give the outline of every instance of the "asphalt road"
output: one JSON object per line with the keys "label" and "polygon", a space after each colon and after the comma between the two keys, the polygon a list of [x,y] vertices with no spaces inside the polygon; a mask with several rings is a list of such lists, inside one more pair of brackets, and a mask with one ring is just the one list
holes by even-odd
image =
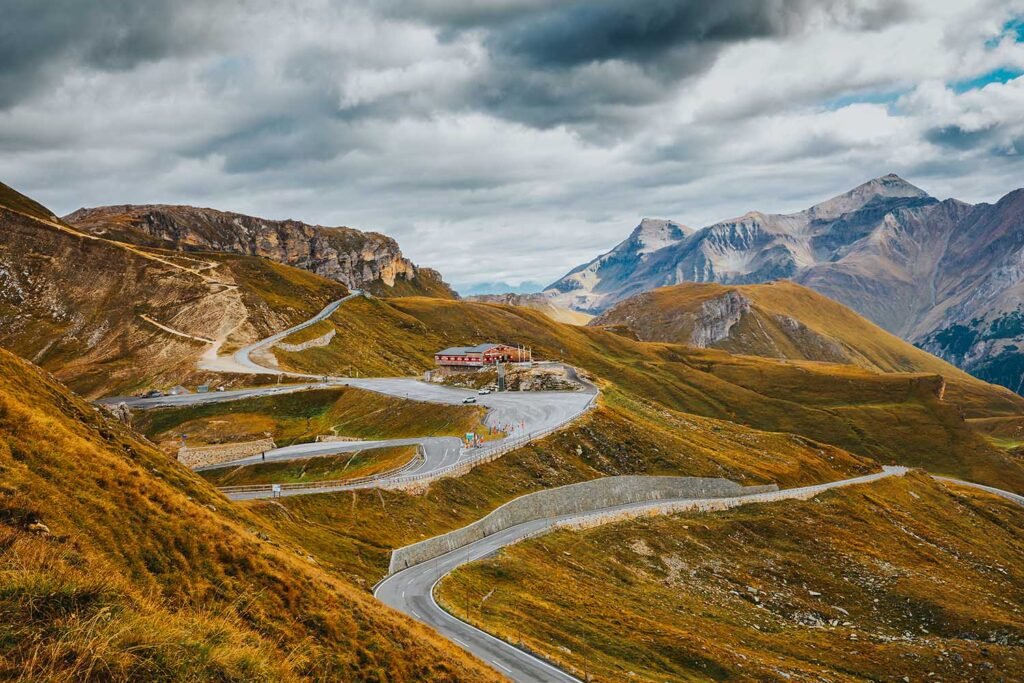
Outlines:
{"label": "asphalt road", "polygon": [[[426,437],[355,442],[331,442],[295,445],[266,451],[266,461],[284,461],[347,452],[360,449],[415,444],[423,446],[424,459],[415,469],[401,472],[403,480],[413,476],[427,478],[434,476],[437,472],[463,461],[481,459],[507,442],[519,440],[531,434],[552,429],[578,416],[590,405],[596,390],[590,389],[586,392],[509,392],[480,395],[473,391],[400,378],[356,379],[335,379],[326,384],[305,385],[311,387],[346,385],[410,400],[461,406],[466,397],[474,397],[478,404],[488,409],[484,423],[507,434],[507,438],[487,442],[483,448],[465,450],[457,437]],[[166,401],[173,398],[173,405],[184,405],[212,400],[228,395],[225,400],[280,393],[280,387],[221,393],[216,394],[192,394],[160,399],[142,399],[138,401]],[[298,495],[368,487],[366,482],[351,486],[341,485],[332,488],[286,489],[279,495]],[[275,494],[269,491],[226,492],[229,498],[238,500],[269,497]],[[262,462],[262,456],[252,456],[216,465],[221,468]],[[377,485],[386,485],[392,477],[382,475],[375,480]]]}
{"label": "asphalt road", "polygon": [[[133,409],[191,406],[240,400],[336,386],[351,386],[399,398],[450,405],[461,405],[470,397],[487,409],[484,424],[506,434],[505,438],[488,442],[484,448],[462,449],[460,440],[454,437],[427,437],[354,442],[331,442],[295,445],[271,450],[260,456],[252,456],[218,464],[216,469],[264,462],[276,462],[349,452],[362,449],[417,444],[423,447],[424,460],[414,468],[402,472],[402,478],[417,477],[430,478],[440,471],[462,462],[480,459],[505,445],[555,428],[578,416],[590,406],[597,392],[596,387],[584,381],[585,390],[581,392],[508,392],[480,395],[471,390],[431,384],[408,378],[353,378],[330,377],[318,382],[269,386],[219,392],[193,393],[148,398],[134,397],[110,397],[99,402],[111,405],[123,403]],[[230,362],[240,372],[307,378],[317,377],[259,365],[252,357],[254,353],[268,348],[295,332],[327,318],[344,302],[363,294],[355,289],[351,294],[330,304],[310,320],[237,350]],[[280,495],[298,495],[374,485],[364,482],[354,486],[292,488],[282,491]],[[274,495],[270,490],[227,493],[233,499],[259,498]],[[385,474],[375,480],[378,485],[386,483],[392,478]],[[569,367],[570,375],[576,379],[575,370]]]}
{"label": "asphalt road", "polygon": [[1024,496],[1004,490],[989,486],[972,482],[941,476],[933,475],[933,478],[937,480],[977,489],[1000,496],[1020,505],[1024,506]]}
{"label": "asphalt road", "polygon": [[233,361],[239,367],[239,371],[254,374],[287,374],[291,376],[311,376],[298,373],[287,373],[278,369],[266,367],[258,364],[251,359],[251,354],[269,347],[296,332],[328,318],[342,303],[364,294],[361,290],[351,290],[348,295],[329,304],[315,316],[300,324],[238,349],[233,355]]}
{"label": "asphalt road", "polygon": [[[539,535],[559,526],[617,512],[641,511],[647,508],[658,508],[673,500],[660,500],[623,505],[523,523],[498,532],[437,558],[395,573],[378,584],[373,594],[382,602],[435,629],[450,640],[518,683],[554,683],[579,680],[530,654],[452,616],[438,605],[433,594],[440,579],[460,566],[493,555],[505,547],[527,538]],[[903,467],[886,467],[883,472],[840,481],[728,499],[739,502],[762,503],[802,497],[835,488],[868,483],[891,476],[902,476],[908,469]],[[943,481],[970,486],[1005,497],[1024,506],[1024,497],[1000,489],[942,477],[935,477]]]}
{"label": "asphalt road", "polygon": [[199,393],[191,393],[149,398],[122,396],[108,397],[96,402],[107,405],[117,405],[124,402],[130,409],[148,409],[168,407],[177,407],[234,401],[250,398],[283,394],[314,389],[329,387],[333,382],[317,382],[310,383],[275,385],[245,389]]}
{"label": "asphalt road", "polygon": [[[436,603],[433,594],[440,579],[460,566],[492,555],[507,546],[565,524],[611,513],[657,508],[673,501],[669,499],[616,506],[527,522],[505,529],[434,559],[393,574],[377,585],[373,595],[386,604],[431,627],[513,680],[520,683],[553,683],[579,680],[530,654],[492,636],[450,615]],[[879,473],[841,481],[731,499],[714,499],[714,501],[748,499],[752,502],[763,502],[804,496],[833,488],[871,482],[885,477],[902,475],[907,469],[894,467]]]}

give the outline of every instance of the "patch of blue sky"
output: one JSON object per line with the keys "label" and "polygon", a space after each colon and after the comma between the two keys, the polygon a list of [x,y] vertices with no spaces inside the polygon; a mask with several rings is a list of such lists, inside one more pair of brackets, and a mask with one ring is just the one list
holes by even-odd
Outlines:
{"label": "patch of blue sky", "polygon": [[823,101],[822,106],[828,110],[838,110],[856,104],[881,104],[891,109],[899,98],[910,91],[909,87],[900,89],[879,91],[861,91],[848,93]]}
{"label": "patch of blue sky", "polygon": [[985,46],[990,49],[995,48],[1002,40],[1007,35],[1013,36],[1016,42],[1024,42],[1024,16],[1016,16],[1003,24],[1002,30],[999,35],[991,38],[986,41]]}
{"label": "patch of blue sky", "polygon": [[990,71],[972,78],[962,80],[951,83],[950,86],[957,94],[972,90],[979,89],[993,83],[1005,83],[1024,75],[1024,69],[1005,67]]}

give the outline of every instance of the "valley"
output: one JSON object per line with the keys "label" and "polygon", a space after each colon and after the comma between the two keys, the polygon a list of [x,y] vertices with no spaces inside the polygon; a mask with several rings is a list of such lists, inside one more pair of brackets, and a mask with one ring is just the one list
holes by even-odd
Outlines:
{"label": "valley", "polygon": [[538,0],[327,2],[10,2],[0,16],[0,683],[1024,683],[1024,0],[937,3],[924,0]]}
{"label": "valley", "polygon": [[[849,310],[797,285],[689,285],[651,292],[614,308],[587,326],[565,323],[530,305],[411,296],[380,297],[262,259],[204,252],[180,252],[92,235],[75,239],[144,261],[141,278],[179,270],[198,294],[169,300],[161,315],[140,314],[96,334],[121,336],[125,379],[101,384],[104,405],[127,414],[132,426],[164,450],[94,408],[102,433],[117,434],[176,472],[169,486],[202,493],[210,513],[227,516],[276,549],[303,558],[310,568],[374,605],[370,591],[409,617],[393,638],[405,638],[425,623],[453,639],[431,652],[451,665],[455,680],[483,680],[504,674],[515,680],[617,680],[627,666],[670,676],[712,670],[740,675],[741,663],[715,652],[655,662],[639,643],[610,644],[596,635],[616,630],[593,608],[586,633],[570,639],[557,628],[581,619],[570,611],[549,610],[547,629],[520,615],[480,621],[483,611],[459,613],[458,595],[488,595],[478,574],[537,545],[563,544],[612,530],[691,519],[728,520],[743,513],[759,520],[779,520],[778,506],[847,499],[862,489],[886,502],[903,495],[891,479],[910,478],[934,500],[951,495],[969,496],[1016,524],[1015,499],[994,497],[978,488],[961,494],[957,479],[988,485],[999,491],[1024,491],[1024,465],[994,437],[1024,413],[1024,398],[987,384],[873,326]],[[512,337],[539,357],[571,367],[581,383],[577,390],[489,393],[412,379],[433,368],[436,350],[468,341]],[[547,513],[429,562],[392,574],[395,551],[459,529],[560,486],[578,511],[561,516]],[[692,494],[668,493],[626,503],[613,497],[586,507],[573,486],[623,486],[632,477],[690,485],[703,476],[751,491],[715,503]],[[818,661],[809,668],[798,650],[761,650],[750,671],[798,674],[838,670],[835,661]],[[269,439],[271,447],[189,470],[173,461],[185,439],[191,448],[232,448]],[[68,525],[23,485],[14,494],[26,507],[8,517],[14,540],[31,537],[25,522]],[[967,635],[949,633],[950,647],[960,658],[952,669],[991,661],[1015,666],[1014,634],[1005,649],[979,658]],[[245,653],[283,677],[316,678],[319,674],[258,644]],[[20,200],[10,200],[10,218],[28,229],[72,230]],[[148,396],[115,396],[118,390],[202,381],[221,389]],[[500,609],[541,598],[525,574],[501,588]],[[116,375],[114,360],[87,352],[69,381]],[[397,680],[426,680],[445,675],[427,655],[411,669],[384,661]],[[211,335],[208,324],[186,324],[195,308],[226,291],[234,303],[209,313],[222,332]],[[201,664],[238,678],[241,664],[225,656]],[[870,672],[875,657],[892,663],[906,651],[892,648],[853,666]],[[190,345],[169,364],[146,359],[180,343]],[[540,659],[464,625],[465,620],[540,655]],[[132,346],[136,324],[165,341]],[[317,664],[322,675],[337,675],[346,665],[331,657]],[[251,311],[278,312],[275,327],[258,327]],[[628,610],[647,610],[627,591],[616,600]],[[959,576],[960,569],[948,562],[935,567],[935,577]],[[485,434],[482,445],[468,449],[460,438],[468,432]],[[140,671],[153,664],[148,655],[119,664]],[[500,570],[504,578],[526,572],[532,560],[515,559],[518,571]],[[952,479],[934,479],[895,465],[915,467]],[[843,521],[808,522],[842,532]],[[539,533],[544,536],[505,548],[514,539]],[[81,501],[68,508],[89,516]],[[994,606],[985,619],[1004,619]],[[588,531],[557,530],[562,526],[595,528]]]}

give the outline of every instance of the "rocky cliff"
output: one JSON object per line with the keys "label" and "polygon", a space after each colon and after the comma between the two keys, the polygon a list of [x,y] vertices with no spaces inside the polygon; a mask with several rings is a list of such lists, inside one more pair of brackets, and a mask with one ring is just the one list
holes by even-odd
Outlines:
{"label": "rocky cliff", "polygon": [[186,382],[201,383],[206,377],[195,369],[197,361],[210,350],[234,348],[304,320],[348,291],[341,283],[262,259],[240,255],[172,253],[109,239],[73,228],[28,198],[0,183],[0,345],[52,372],[78,392],[89,397]]}
{"label": "rocky cliff", "polygon": [[845,304],[886,329],[987,380],[1021,391],[1024,387],[1024,233],[1024,189],[1013,192],[995,204],[970,205],[953,199],[939,200],[891,173],[807,209],[793,214],[751,213],[712,225],[642,255],[628,246],[633,236],[616,249],[574,270],[544,291],[554,300],[580,310],[599,312],[639,292],[684,282],[757,283],[789,278]]}
{"label": "rocky cliff", "polygon": [[83,231],[124,241],[168,246],[176,249],[224,252],[262,257],[307,270],[342,283],[351,288],[365,289],[379,295],[400,295],[419,294],[451,298],[455,296],[436,271],[419,268],[404,256],[395,240],[379,233],[365,232],[346,227],[327,227],[290,220],[277,221],[211,209],[171,205],[122,205],[79,210],[65,217],[65,221]]}

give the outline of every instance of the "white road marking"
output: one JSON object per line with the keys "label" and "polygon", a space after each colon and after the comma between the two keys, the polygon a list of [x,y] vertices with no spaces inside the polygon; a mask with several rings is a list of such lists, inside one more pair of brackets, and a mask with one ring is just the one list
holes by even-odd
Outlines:
{"label": "white road marking", "polygon": [[506,672],[511,673],[511,669],[503,665],[495,660],[491,660],[493,664]]}

